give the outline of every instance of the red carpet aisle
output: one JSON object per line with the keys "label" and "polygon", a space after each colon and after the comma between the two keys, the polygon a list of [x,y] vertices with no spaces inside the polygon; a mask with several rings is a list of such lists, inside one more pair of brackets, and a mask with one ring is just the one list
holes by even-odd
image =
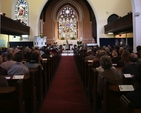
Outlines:
{"label": "red carpet aisle", "polygon": [[75,64],[75,62],[73,56],[62,56],[62,58],[59,65],[53,80],[49,90],[41,108],[40,113],[91,113],[89,105],[84,92],[79,76],[77,68]]}

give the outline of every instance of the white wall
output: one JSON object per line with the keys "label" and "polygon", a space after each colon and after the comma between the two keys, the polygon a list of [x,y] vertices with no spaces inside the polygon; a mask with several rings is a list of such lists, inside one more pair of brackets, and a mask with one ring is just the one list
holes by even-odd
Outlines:
{"label": "white wall", "polygon": [[[131,11],[131,1],[129,0],[102,0],[104,1],[98,0],[88,0],[88,1],[92,8],[96,16],[97,26],[97,35],[98,39],[100,37],[105,38],[110,36],[105,35],[104,32],[104,28],[103,26],[107,24],[107,19],[111,14],[115,13],[120,16],[123,16],[127,14],[127,12]],[[39,20],[40,14],[45,4],[48,0],[27,0],[29,5],[29,26],[31,27],[30,36],[30,40],[34,41],[34,36],[39,36]],[[15,0],[2,0],[2,11],[6,13],[6,17],[7,16],[11,18],[12,10],[13,6],[12,5]]]}
{"label": "white wall", "polygon": [[141,31],[140,33],[141,25],[141,0],[131,0],[132,4],[133,14],[133,30],[134,44],[134,48],[133,46],[134,52],[136,52],[136,47],[139,45],[141,45]]}

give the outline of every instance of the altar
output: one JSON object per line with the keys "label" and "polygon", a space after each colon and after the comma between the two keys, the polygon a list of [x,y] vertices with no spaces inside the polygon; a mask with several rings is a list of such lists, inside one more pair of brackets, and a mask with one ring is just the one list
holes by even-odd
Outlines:
{"label": "altar", "polygon": [[[60,45],[66,44],[66,40],[56,40],[57,44]],[[68,40],[68,43],[74,45],[76,44],[77,46],[77,41],[79,40]]]}
{"label": "altar", "polygon": [[[71,51],[73,47],[73,46],[78,44],[77,43],[78,40],[68,40],[69,48]],[[67,44],[66,40],[56,40],[57,44],[59,45],[63,45],[63,48],[66,49],[66,44]]]}

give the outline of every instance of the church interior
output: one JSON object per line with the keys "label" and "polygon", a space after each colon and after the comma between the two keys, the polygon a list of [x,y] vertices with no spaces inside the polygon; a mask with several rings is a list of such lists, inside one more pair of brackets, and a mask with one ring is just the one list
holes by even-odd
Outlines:
{"label": "church interior", "polygon": [[92,0],[0,0],[0,113],[141,113],[141,56],[141,39],[140,41],[141,34],[140,30],[141,26],[141,0],[108,0],[104,1]]}

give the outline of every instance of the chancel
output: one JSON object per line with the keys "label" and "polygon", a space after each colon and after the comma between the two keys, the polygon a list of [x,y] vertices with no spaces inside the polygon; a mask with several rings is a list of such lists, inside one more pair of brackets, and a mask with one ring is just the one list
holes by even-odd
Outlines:
{"label": "chancel", "polygon": [[[137,113],[141,112],[140,104],[141,98],[140,83],[140,79],[136,79],[140,76],[140,71],[141,51],[141,42],[140,38],[141,34],[140,30],[141,28],[141,0],[114,0],[103,1],[89,0],[31,0],[0,0],[0,21],[0,76],[4,76],[0,80],[0,84],[6,83],[9,84],[0,88],[0,95],[4,98],[0,98],[0,113],[61,113]],[[139,56],[137,57],[136,62],[132,63],[132,54]],[[15,68],[15,65],[19,65],[28,70],[26,73],[20,73],[25,71],[19,67]],[[15,56],[20,53],[22,54],[22,61],[18,62],[20,58]],[[130,86],[128,90],[120,90],[125,86]],[[128,69],[132,64],[135,64],[134,68]],[[101,93],[97,93],[99,88],[101,89]],[[136,98],[131,98],[134,93]],[[116,75],[118,75],[118,79],[114,79]],[[102,62],[102,58],[107,58]],[[11,73],[8,73],[12,67]],[[126,73],[125,73],[124,69],[127,69]],[[132,77],[128,77],[130,73]],[[122,83],[118,81],[122,79]],[[19,73],[15,73],[16,70]]]}

